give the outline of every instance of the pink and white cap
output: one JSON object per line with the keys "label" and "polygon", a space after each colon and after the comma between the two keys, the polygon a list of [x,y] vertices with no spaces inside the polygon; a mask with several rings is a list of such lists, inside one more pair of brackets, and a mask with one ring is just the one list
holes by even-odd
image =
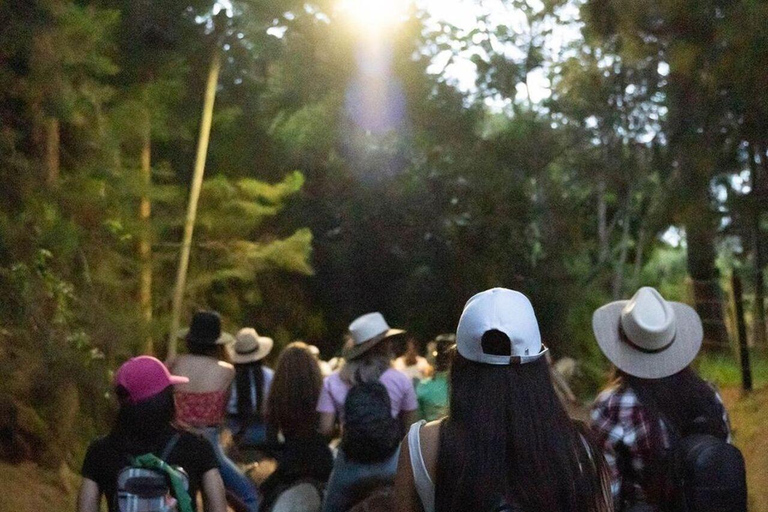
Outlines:
{"label": "pink and white cap", "polygon": [[128,392],[128,401],[134,404],[150,398],[158,394],[170,386],[176,384],[188,383],[189,379],[185,377],[172,375],[161,361],[151,356],[140,356],[131,359],[124,363],[117,371],[114,378],[114,387],[122,386]]}
{"label": "pink and white cap", "polygon": [[[538,323],[532,306],[528,298],[519,292],[503,288],[494,288],[477,294],[468,300],[461,316],[456,334],[457,350],[466,359],[484,364],[499,365],[524,364],[537,360],[547,352],[547,348],[542,344]],[[488,354],[483,351],[482,344],[483,335],[490,330],[497,330],[505,334],[510,340],[510,355],[502,355]]]}

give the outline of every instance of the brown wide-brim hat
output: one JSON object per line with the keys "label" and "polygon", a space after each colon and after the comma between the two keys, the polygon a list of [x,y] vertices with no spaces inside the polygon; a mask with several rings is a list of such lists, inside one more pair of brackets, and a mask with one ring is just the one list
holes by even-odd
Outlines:
{"label": "brown wide-brim hat", "polygon": [[684,303],[667,301],[675,315],[675,332],[673,340],[665,350],[657,352],[649,352],[627,341],[626,335],[623,331],[621,321],[622,313],[631,301],[623,300],[610,303],[596,310],[593,316],[593,331],[601,351],[618,369],[630,375],[647,379],[658,379],[676,374],[691,364],[701,348],[703,336],[703,330],[700,318],[694,309]]}

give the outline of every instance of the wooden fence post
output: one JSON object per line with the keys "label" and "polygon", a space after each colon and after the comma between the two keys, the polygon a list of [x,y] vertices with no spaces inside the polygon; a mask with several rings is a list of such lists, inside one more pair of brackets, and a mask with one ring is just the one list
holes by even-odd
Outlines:
{"label": "wooden fence post", "polygon": [[734,297],[739,346],[742,377],[742,386],[745,391],[752,391],[752,378],[747,338],[747,333],[746,324],[744,316],[742,283],[735,269],[732,269],[732,288]]}

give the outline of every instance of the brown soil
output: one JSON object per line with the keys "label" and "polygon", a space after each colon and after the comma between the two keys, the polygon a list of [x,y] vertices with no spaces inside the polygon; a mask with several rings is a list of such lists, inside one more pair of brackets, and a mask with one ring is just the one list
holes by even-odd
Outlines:
{"label": "brown soil", "polygon": [[768,486],[768,388],[764,388],[747,395],[743,394],[738,388],[722,389],[723,396],[730,414],[731,423],[736,445],[741,449],[746,461],[748,486],[750,499],[750,512],[768,512],[768,495],[765,491]]}
{"label": "brown soil", "polygon": [[23,463],[16,466],[0,462],[0,512],[36,512],[40,511],[61,512],[69,512],[75,510],[76,495],[78,483],[78,477],[64,468],[58,472],[41,468],[33,463]]}

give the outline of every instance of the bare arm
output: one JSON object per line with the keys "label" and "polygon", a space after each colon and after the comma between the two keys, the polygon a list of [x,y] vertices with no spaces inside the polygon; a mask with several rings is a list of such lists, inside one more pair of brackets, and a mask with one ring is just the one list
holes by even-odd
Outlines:
{"label": "bare arm", "polygon": [[423,509],[415,485],[410,459],[408,442],[407,438],[402,441],[400,451],[394,485],[395,489],[395,512],[422,512]]}
{"label": "bare arm", "polygon": [[97,483],[87,478],[83,478],[82,481],[78,497],[77,508],[78,512],[99,512],[100,491]]}
{"label": "bare arm", "polygon": [[226,494],[223,482],[218,469],[212,469],[203,474],[202,483],[202,488],[205,506],[205,512],[227,512]]}
{"label": "bare arm", "polygon": [[319,424],[318,431],[319,429],[320,434],[326,437],[331,437],[333,434],[335,424],[336,416],[334,413],[320,413]]}

